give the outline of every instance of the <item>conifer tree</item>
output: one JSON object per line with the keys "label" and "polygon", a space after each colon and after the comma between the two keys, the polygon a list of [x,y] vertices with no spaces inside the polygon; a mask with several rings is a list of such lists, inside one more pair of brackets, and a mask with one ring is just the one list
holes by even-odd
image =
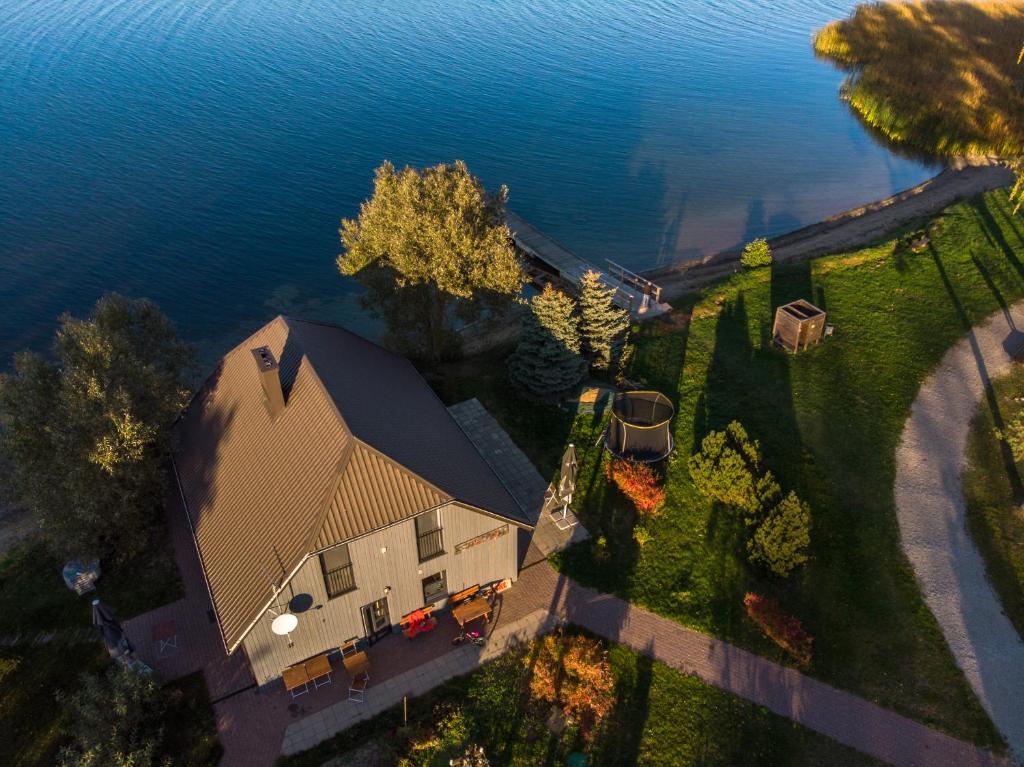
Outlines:
{"label": "conifer tree", "polygon": [[582,350],[585,356],[590,359],[596,368],[605,370],[611,368],[619,357],[630,323],[629,314],[614,303],[615,288],[604,286],[597,271],[589,270],[584,275],[581,281],[578,302]]}
{"label": "conifer tree", "polygon": [[586,363],[580,355],[580,336],[573,298],[549,285],[531,300],[529,312],[525,316],[519,345],[508,361],[509,377],[515,385],[535,395],[547,396],[565,393],[582,379],[586,370]]}

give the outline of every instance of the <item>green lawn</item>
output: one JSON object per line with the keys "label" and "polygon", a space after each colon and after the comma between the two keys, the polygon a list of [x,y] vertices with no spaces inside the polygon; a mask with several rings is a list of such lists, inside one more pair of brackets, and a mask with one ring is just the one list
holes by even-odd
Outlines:
{"label": "green lawn", "polygon": [[999,428],[1024,411],[1024,366],[1017,365],[1009,375],[992,382],[992,396],[981,404],[973,422],[967,450],[968,464],[963,476],[963,488],[967,506],[969,531],[985,560],[989,576],[1001,600],[1004,610],[1020,634],[1024,635],[1024,502],[1021,479],[1024,474],[1024,462],[1015,463],[1004,443],[995,436],[998,421]]}
{"label": "green lawn", "polygon": [[520,765],[524,767],[565,764],[567,756],[575,750],[586,751],[593,765],[708,765],[830,765],[834,767],[876,764],[873,760],[772,713],[622,647],[611,646],[610,659],[615,680],[615,704],[606,727],[587,747],[571,726],[560,736],[552,736],[543,723],[549,707],[532,705],[526,690],[535,645],[527,645],[490,663],[470,675],[451,681],[423,697],[409,700],[409,725],[403,728],[401,705],[336,736],[312,750],[280,760],[281,767],[315,767],[369,740],[377,740],[388,755],[409,760],[409,765],[446,765],[454,752],[443,747],[438,721],[455,717],[467,727],[453,739],[458,746],[468,740],[484,747],[492,765]]}
{"label": "green lawn", "polygon": [[[1024,294],[1024,220],[1011,218],[1006,192],[998,192],[952,207],[930,225],[932,247],[917,255],[889,243],[851,253],[737,275],[690,301],[679,301],[672,317],[643,324],[636,335],[637,352],[630,373],[674,398],[676,452],[667,466],[668,500],[664,514],[648,526],[653,539],[640,551],[631,537],[636,518],[629,504],[605,483],[595,446],[601,423],[522,401],[504,381],[500,354],[465,362],[432,377],[446,402],[477,395],[544,472],[554,474],[563,444],[572,439],[582,455],[577,510],[592,533],[608,538],[611,563],[595,562],[588,546],[568,552],[556,563],[577,580],[616,593],[676,620],[785,662],[786,658],[746,619],[741,600],[748,589],[777,597],[816,638],[810,674],[978,744],[1002,749],[1001,740],[958,670],[931,615],[922,600],[901,549],[892,493],[895,446],[920,383],[947,350],[973,325]],[[794,489],[813,506],[812,562],[785,582],[767,577],[745,564],[742,524],[694,493],[684,462],[704,434],[738,418],[762,444],[767,463],[785,489]],[[773,307],[802,296],[826,310],[836,334],[818,347],[794,358],[769,346]]]}

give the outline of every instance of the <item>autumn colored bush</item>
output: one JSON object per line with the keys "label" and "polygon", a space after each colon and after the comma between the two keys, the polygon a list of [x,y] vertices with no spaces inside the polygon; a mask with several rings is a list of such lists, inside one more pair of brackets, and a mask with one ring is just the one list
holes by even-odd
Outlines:
{"label": "autumn colored bush", "polygon": [[646,464],[631,462],[619,459],[613,459],[606,466],[606,475],[633,504],[645,515],[656,516],[665,502],[666,493],[659,481],[659,477],[651,467]]}
{"label": "autumn colored bush", "polygon": [[780,647],[792,655],[802,667],[809,665],[812,657],[812,638],[804,629],[800,621],[782,610],[777,600],[760,596],[754,593],[748,592],[743,599],[747,614],[753,622],[759,626],[766,635]]}
{"label": "autumn colored bush", "polygon": [[606,649],[600,641],[582,636],[548,636],[538,639],[529,688],[533,700],[558,705],[567,718],[579,724],[581,732],[586,738],[599,727],[614,705],[615,680]]}

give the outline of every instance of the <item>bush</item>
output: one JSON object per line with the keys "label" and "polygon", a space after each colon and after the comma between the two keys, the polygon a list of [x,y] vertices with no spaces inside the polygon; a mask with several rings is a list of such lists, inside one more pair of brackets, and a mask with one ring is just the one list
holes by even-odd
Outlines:
{"label": "bush", "polygon": [[652,538],[651,533],[645,528],[637,525],[633,530],[633,540],[637,543],[638,547],[643,548]]}
{"label": "bush", "polygon": [[734,421],[722,432],[711,431],[702,441],[700,451],[689,458],[688,467],[694,486],[702,495],[747,513],[748,522],[754,521],[761,509],[781,492],[771,473],[767,472],[760,476],[761,456],[759,442],[750,439],[742,425]]}
{"label": "bush", "polygon": [[761,521],[748,545],[750,561],[762,564],[775,574],[785,578],[793,569],[807,561],[807,551],[810,541],[811,516],[809,506],[791,491]]}
{"label": "bush", "polygon": [[613,458],[606,466],[606,475],[636,507],[643,515],[656,516],[665,502],[666,494],[664,488],[660,485],[658,476],[648,464],[636,463]]}
{"label": "bush", "polygon": [[615,702],[615,681],[607,651],[600,641],[582,636],[563,637],[548,635],[538,641],[532,676],[529,682],[531,697],[536,700],[559,705],[567,718],[579,724],[585,739],[596,730],[611,711]]}
{"label": "bush", "polygon": [[163,694],[152,678],[128,671],[113,665],[104,675],[82,675],[80,689],[72,694],[58,694],[57,699],[62,707],[68,733],[73,742],[61,750],[58,762],[61,767],[151,767],[170,765],[170,760],[158,757],[163,739],[162,719],[166,708]]}
{"label": "bush", "polygon": [[812,637],[804,630],[800,621],[784,612],[776,600],[748,592],[744,598],[744,604],[748,617],[761,628],[764,633],[780,647],[792,655],[802,667],[809,665],[812,658]]}
{"label": "bush", "polygon": [[773,256],[767,240],[763,238],[759,238],[747,244],[743,249],[740,260],[741,265],[746,268],[754,268],[771,265],[773,262]]}
{"label": "bush", "polygon": [[1006,442],[1012,454],[1014,461],[1019,462],[1024,461],[1024,413],[1021,413],[1009,421],[1002,430],[996,430],[996,437]]}

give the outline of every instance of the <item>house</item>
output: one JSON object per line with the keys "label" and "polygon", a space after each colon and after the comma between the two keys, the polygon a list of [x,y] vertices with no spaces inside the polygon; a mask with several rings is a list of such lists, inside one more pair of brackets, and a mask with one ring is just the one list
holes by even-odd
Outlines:
{"label": "house", "polygon": [[[177,427],[174,466],[226,652],[244,652],[259,685],[279,678],[285,667],[363,636],[371,642],[391,632],[403,616],[430,603],[442,609],[448,596],[467,587],[517,577],[517,528],[531,528],[527,516],[415,368],[406,360],[342,328],[278,316],[228,353],[198,392]],[[298,625],[288,637],[271,632],[271,619],[285,609],[297,615]]]}

